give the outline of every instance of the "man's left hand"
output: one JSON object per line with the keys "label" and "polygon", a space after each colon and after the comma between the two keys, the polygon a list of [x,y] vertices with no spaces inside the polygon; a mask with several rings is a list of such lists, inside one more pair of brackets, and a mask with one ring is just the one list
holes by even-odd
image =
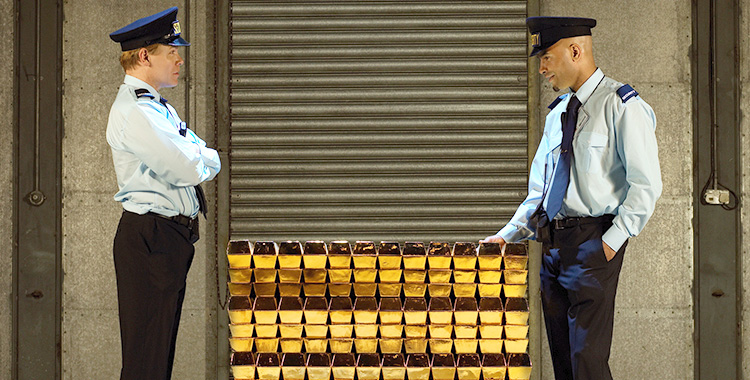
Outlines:
{"label": "man's left hand", "polygon": [[607,243],[603,242],[603,248],[606,258],[608,262],[612,260],[615,257],[616,253]]}

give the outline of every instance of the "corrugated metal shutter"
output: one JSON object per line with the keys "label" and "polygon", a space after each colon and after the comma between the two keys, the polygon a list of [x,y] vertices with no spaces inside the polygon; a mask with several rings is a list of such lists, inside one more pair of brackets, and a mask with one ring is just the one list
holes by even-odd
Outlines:
{"label": "corrugated metal shutter", "polygon": [[475,240],[497,231],[508,220],[527,191],[527,71],[525,19],[526,1],[231,1],[231,239],[307,240],[311,239],[452,241]]}

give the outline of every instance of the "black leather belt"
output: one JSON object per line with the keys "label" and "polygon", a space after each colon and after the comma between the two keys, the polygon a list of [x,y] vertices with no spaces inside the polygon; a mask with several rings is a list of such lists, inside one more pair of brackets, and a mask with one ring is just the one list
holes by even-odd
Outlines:
{"label": "black leather belt", "polygon": [[615,216],[607,214],[602,216],[596,217],[574,217],[559,219],[553,219],[550,223],[551,227],[555,230],[560,230],[575,227],[581,225],[598,223],[599,224],[611,221]]}
{"label": "black leather belt", "polygon": [[152,212],[148,212],[147,214],[169,220],[176,223],[186,227],[191,230],[197,221],[197,218],[190,218],[186,216],[179,214],[175,216],[171,216],[171,217]]}

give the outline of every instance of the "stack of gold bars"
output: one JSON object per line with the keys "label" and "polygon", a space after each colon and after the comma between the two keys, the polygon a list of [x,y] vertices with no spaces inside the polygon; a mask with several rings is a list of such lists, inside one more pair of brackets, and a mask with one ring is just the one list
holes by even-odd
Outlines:
{"label": "stack of gold bars", "polygon": [[497,243],[456,242],[453,246],[443,242],[407,242],[402,246],[397,242],[356,241],[353,245],[346,241],[322,242],[268,242],[230,241],[227,250],[230,281],[228,285],[231,296],[229,303],[231,366],[234,379],[297,380],[525,380],[530,378],[531,362],[527,353],[529,308],[527,298],[528,258],[525,244],[509,244],[503,253]]}

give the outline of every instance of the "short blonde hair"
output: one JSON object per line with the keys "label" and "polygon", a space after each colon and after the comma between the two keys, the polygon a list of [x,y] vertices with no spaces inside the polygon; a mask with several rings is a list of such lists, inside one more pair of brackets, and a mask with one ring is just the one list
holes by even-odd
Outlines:
{"label": "short blonde hair", "polygon": [[[139,59],[138,54],[141,48],[136,48],[138,49],[134,49],[122,52],[120,57],[120,61],[121,65],[126,72],[129,70],[133,69],[138,65]],[[155,54],[161,44],[156,44],[152,44],[145,47],[149,54]]]}

